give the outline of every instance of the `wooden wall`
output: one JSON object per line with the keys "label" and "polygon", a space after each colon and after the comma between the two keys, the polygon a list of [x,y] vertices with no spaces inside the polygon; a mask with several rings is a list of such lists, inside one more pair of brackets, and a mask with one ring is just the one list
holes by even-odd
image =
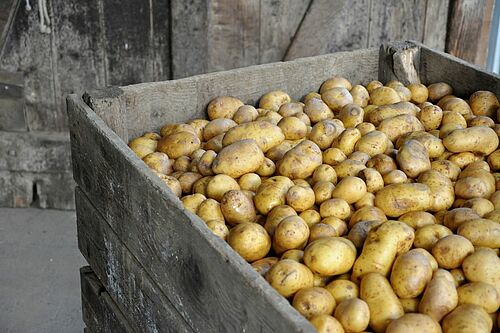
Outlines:
{"label": "wooden wall", "polygon": [[[73,202],[69,144],[64,96],[70,93],[82,93],[85,89],[179,78],[197,74],[332,52],[370,47],[392,40],[413,39],[440,50],[445,49],[449,13],[454,4],[468,1],[450,0],[160,0],[66,0],[47,0],[52,26],[52,34],[42,34],[39,29],[37,1],[31,0],[33,10],[28,12],[21,0],[0,0],[0,9],[11,7],[7,16],[3,10],[0,19],[0,46],[0,86],[9,86],[9,90],[0,88],[0,154],[7,160],[0,163],[0,206],[36,206],[62,208],[73,208]],[[467,0],[478,2],[489,2],[493,0]],[[7,26],[10,21],[10,29],[2,29],[2,25]]]}

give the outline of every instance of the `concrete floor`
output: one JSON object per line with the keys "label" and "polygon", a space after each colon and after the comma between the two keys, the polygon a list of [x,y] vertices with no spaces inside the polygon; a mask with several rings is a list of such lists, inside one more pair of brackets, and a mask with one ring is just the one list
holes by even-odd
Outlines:
{"label": "concrete floor", "polygon": [[32,209],[12,209],[0,208],[0,332],[7,333],[83,332],[83,324],[81,312],[79,268],[86,263],[77,248],[75,212]]}

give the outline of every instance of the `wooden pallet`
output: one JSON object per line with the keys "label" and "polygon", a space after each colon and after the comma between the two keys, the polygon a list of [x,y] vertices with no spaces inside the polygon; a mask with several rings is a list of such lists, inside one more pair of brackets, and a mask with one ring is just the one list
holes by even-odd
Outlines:
{"label": "wooden pallet", "polygon": [[[77,186],[76,195],[79,248],[111,298],[127,319],[132,330],[140,332],[268,332],[314,332],[313,327],[259,275],[221,239],[213,235],[202,220],[184,209],[181,203],[169,190],[127,146],[128,140],[147,131],[158,130],[163,123],[184,121],[205,116],[205,106],[217,95],[232,95],[247,103],[254,104],[264,92],[281,88],[297,99],[318,88],[324,80],[335,75],[346,76],[353,84],[366,83],[377,78],[383,81],[397,79],[406,84],[419,80],[425,83],[445,81],[453,86],[457,95],[466,96],[477,90],[489,90],[500,95],[500,79],[462,61],[414,42],[385,44],[380,48],[332,54],[197,76],[173,81],[147,83],[87,92],[83,100],[75,95],[67,97],[74,173]],[[103,316],[96,321],[108,320]]]}

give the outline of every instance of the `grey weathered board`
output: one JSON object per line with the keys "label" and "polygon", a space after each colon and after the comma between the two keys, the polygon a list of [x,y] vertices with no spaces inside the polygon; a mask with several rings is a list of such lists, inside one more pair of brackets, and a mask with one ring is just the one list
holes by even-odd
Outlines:
{"label": "grey weathered board", "polygon": [[[74,177],[80,188],[77,192],[79,245],[91,266],[119,308],[135,327],[143,331],[172,330],[172,322],[166,324],[172,317],[179,330],[210,331],[271,330],[279,332],[311,331],[312,327],[223,241],[212,234],[201,220],[184,209],[179,201],[167,188],[125,144],[128,139],[145,131],[157,129],[166,121],[180,121],[202,116],[209,100],[217,95],[232,94],[249,103],[255,103],[261,94],[271,89],[285,89],[296,99],[315,89],[326,77],[343,74],[356,83],[365,83],[377,77],[386,80],[394,78],[410,82],[421,80],[425,83],[445,81],[453,85],[457,94],[466,97],[476,89],[486,89],[500,93],[500,79],[443,53],[431,50],[418,43],[405,42],[354,52],[348,52],[204,75],[174,81],[150,83],[88,92],[84,98],[92,109],[75,95],[68,97]],[[137,299],[144,300],[142,304],[132,303]]]}
{"label": "grey weathered board", "polygon": [[134,332],[127,319],[120,310],[116,304],[111,298],[106,290],[95,274],[89,266],[85,266],[80,269],[81,295],[83,320],[88,329],[96,333],[113,333],[115,332],[130,333]]}

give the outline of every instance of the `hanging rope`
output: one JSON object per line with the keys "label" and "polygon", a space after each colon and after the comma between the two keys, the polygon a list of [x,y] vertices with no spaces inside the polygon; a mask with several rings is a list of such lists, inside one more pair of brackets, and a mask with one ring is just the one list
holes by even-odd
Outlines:
{"label": "hanging rope", "polygon": [[[43,33],[49,34],[51,33],[50,24],[50,18],[48,14],[47,1],[48,0],[38,0],[38,4],[40,23],[40,32]],[[32,10],[32,8],[30,4],[30,0],[25,0],[25,8],[28,12]]]}

